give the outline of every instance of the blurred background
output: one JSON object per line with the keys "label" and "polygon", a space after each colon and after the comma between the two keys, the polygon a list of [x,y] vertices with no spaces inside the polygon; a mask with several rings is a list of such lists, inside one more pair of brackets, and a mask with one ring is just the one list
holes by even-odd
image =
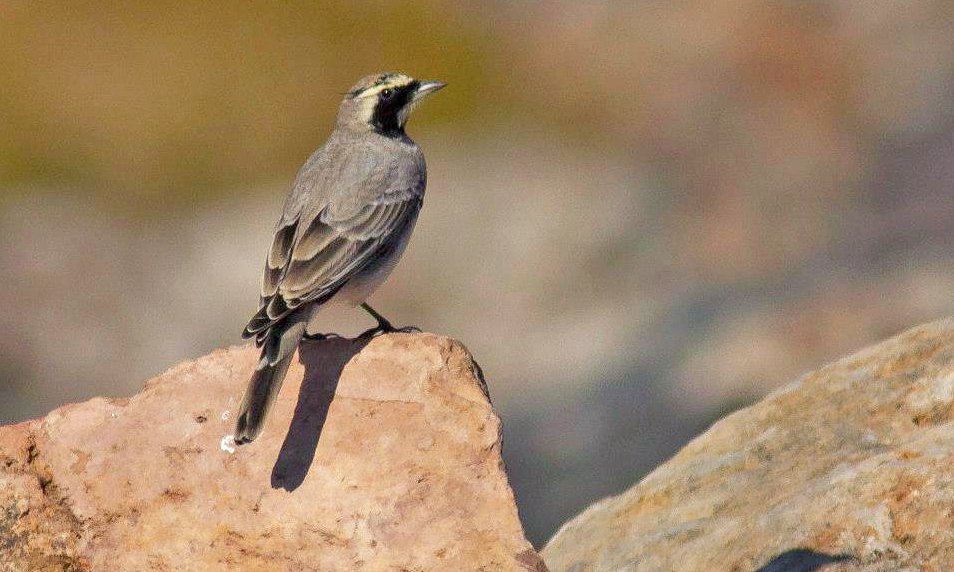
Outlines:
{"label": "blurred background", "polygon": [[[426,206],[405,260],[373,302],[394,321],[460,338],[483,366],[505,427],[505,455],[529,537],[539,546],[565,520],[596,499],[622,491],[720,416],[847,352],[954,310],[954,3],[947,0],[792,0],[482,2],[180,2],[68,3],[2,0],[0,4],[0,362],[0,423],[21,421],[93,395],[129,396],[147,379],[179,361],[234,343],[257,302],[261,265],[280,206],[298,167],[329,133],[340,96],[363,74],[392,70],[451,84],[418,111],[407,129],[426,151],[430,170]],[[328,330],[351,335],[373,324],[359,310],[329,315]]]}

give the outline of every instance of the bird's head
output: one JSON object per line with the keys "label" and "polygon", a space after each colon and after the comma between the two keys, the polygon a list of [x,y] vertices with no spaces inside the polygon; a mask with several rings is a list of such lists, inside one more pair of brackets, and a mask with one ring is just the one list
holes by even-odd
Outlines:
{"label": "bird's head", "polygon": [[343,128],[376,131],[388,135],[402,133],[410,114],[426,96],[447,85],[438,81],[421,81],[400,73],[385,73],[366,76],[360,80],[345,96],[340,106],[338,116],[338,127]]}

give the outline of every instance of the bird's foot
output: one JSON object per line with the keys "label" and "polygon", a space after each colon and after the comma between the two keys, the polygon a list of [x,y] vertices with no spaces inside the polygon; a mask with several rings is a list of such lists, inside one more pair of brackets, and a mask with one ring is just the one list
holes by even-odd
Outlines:
{"label": "bird's foot", "polygon": [[413,326],[409,326],[398,328],[394,327],[391,323],[385,320],[380,322],[375,326],[361,333],[358,337],[362,339],[369,339],[383,334],[394,333],[419,333],[422,331],[418,328]]}
{"label": "bird's foot", "polygon": [[335,333],[331,333],[323,334],[319,333],[311,334],[305,333],[302,338],[303,340],[312,341],[322,341],[330,339],[340,338],[341,336]]}
{"label": "bird's foot", "polygon": [[392,333],[421,333],[420,329],[412,326],[396,328],[382,315],[371,307],[366,301],[359,306],[365,310],[378,322],[376,326],[367,330],[358,337],[364,339],[369,339],[381,334]]}

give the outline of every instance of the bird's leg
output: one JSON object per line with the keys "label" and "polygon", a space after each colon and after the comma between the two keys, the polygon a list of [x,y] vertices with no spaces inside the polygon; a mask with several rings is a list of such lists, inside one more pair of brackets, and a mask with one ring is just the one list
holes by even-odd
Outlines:
{"label": "bird's leg", "polygon": [[416,332],[420,332],[419,328],[413,327],[395,328],[387,319],[365,302],[360,305],[362,309],[369,313],[378,323],[375,327],[369,329],[362,333],[359,337],[363,338],[370,337],[383,333],[401,332],[405,333]]}
{"label": "bird's leg", "polygon": [[363,338],[370,338],[382,333],[389,333],[396,330],[390,322],[368,304],[365,302],[360,305],[362,309],[369,313],[377,322],[376,326],[365,331],[358,337]]}

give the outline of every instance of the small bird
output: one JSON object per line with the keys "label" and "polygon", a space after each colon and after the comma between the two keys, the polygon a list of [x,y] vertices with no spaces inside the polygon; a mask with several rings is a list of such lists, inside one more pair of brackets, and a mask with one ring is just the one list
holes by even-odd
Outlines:
{"label": "small bird", "polygon": [[379,323],[361,336],[398,330],[365,301],[387,279],[404,250],[421,209],[426,183],[426,166],[422,150],[406,134],[404,128],[410,114],[424,98],[447,85],[438,81],[421,81],[396,72],[365,76],[344,97],[339,108],[335,129],[326,142],[303,164],[287,197],[266,258],[259,308],[245,327],[242,338],[254,338],[262,354],[246,390],[237,417],[234,438],[236,444],[250,443],[260,434],[266,416],[279,391],[295,351],[301,340],[314,330],[316,317],[322,307],[333,302],[362,307]]}

